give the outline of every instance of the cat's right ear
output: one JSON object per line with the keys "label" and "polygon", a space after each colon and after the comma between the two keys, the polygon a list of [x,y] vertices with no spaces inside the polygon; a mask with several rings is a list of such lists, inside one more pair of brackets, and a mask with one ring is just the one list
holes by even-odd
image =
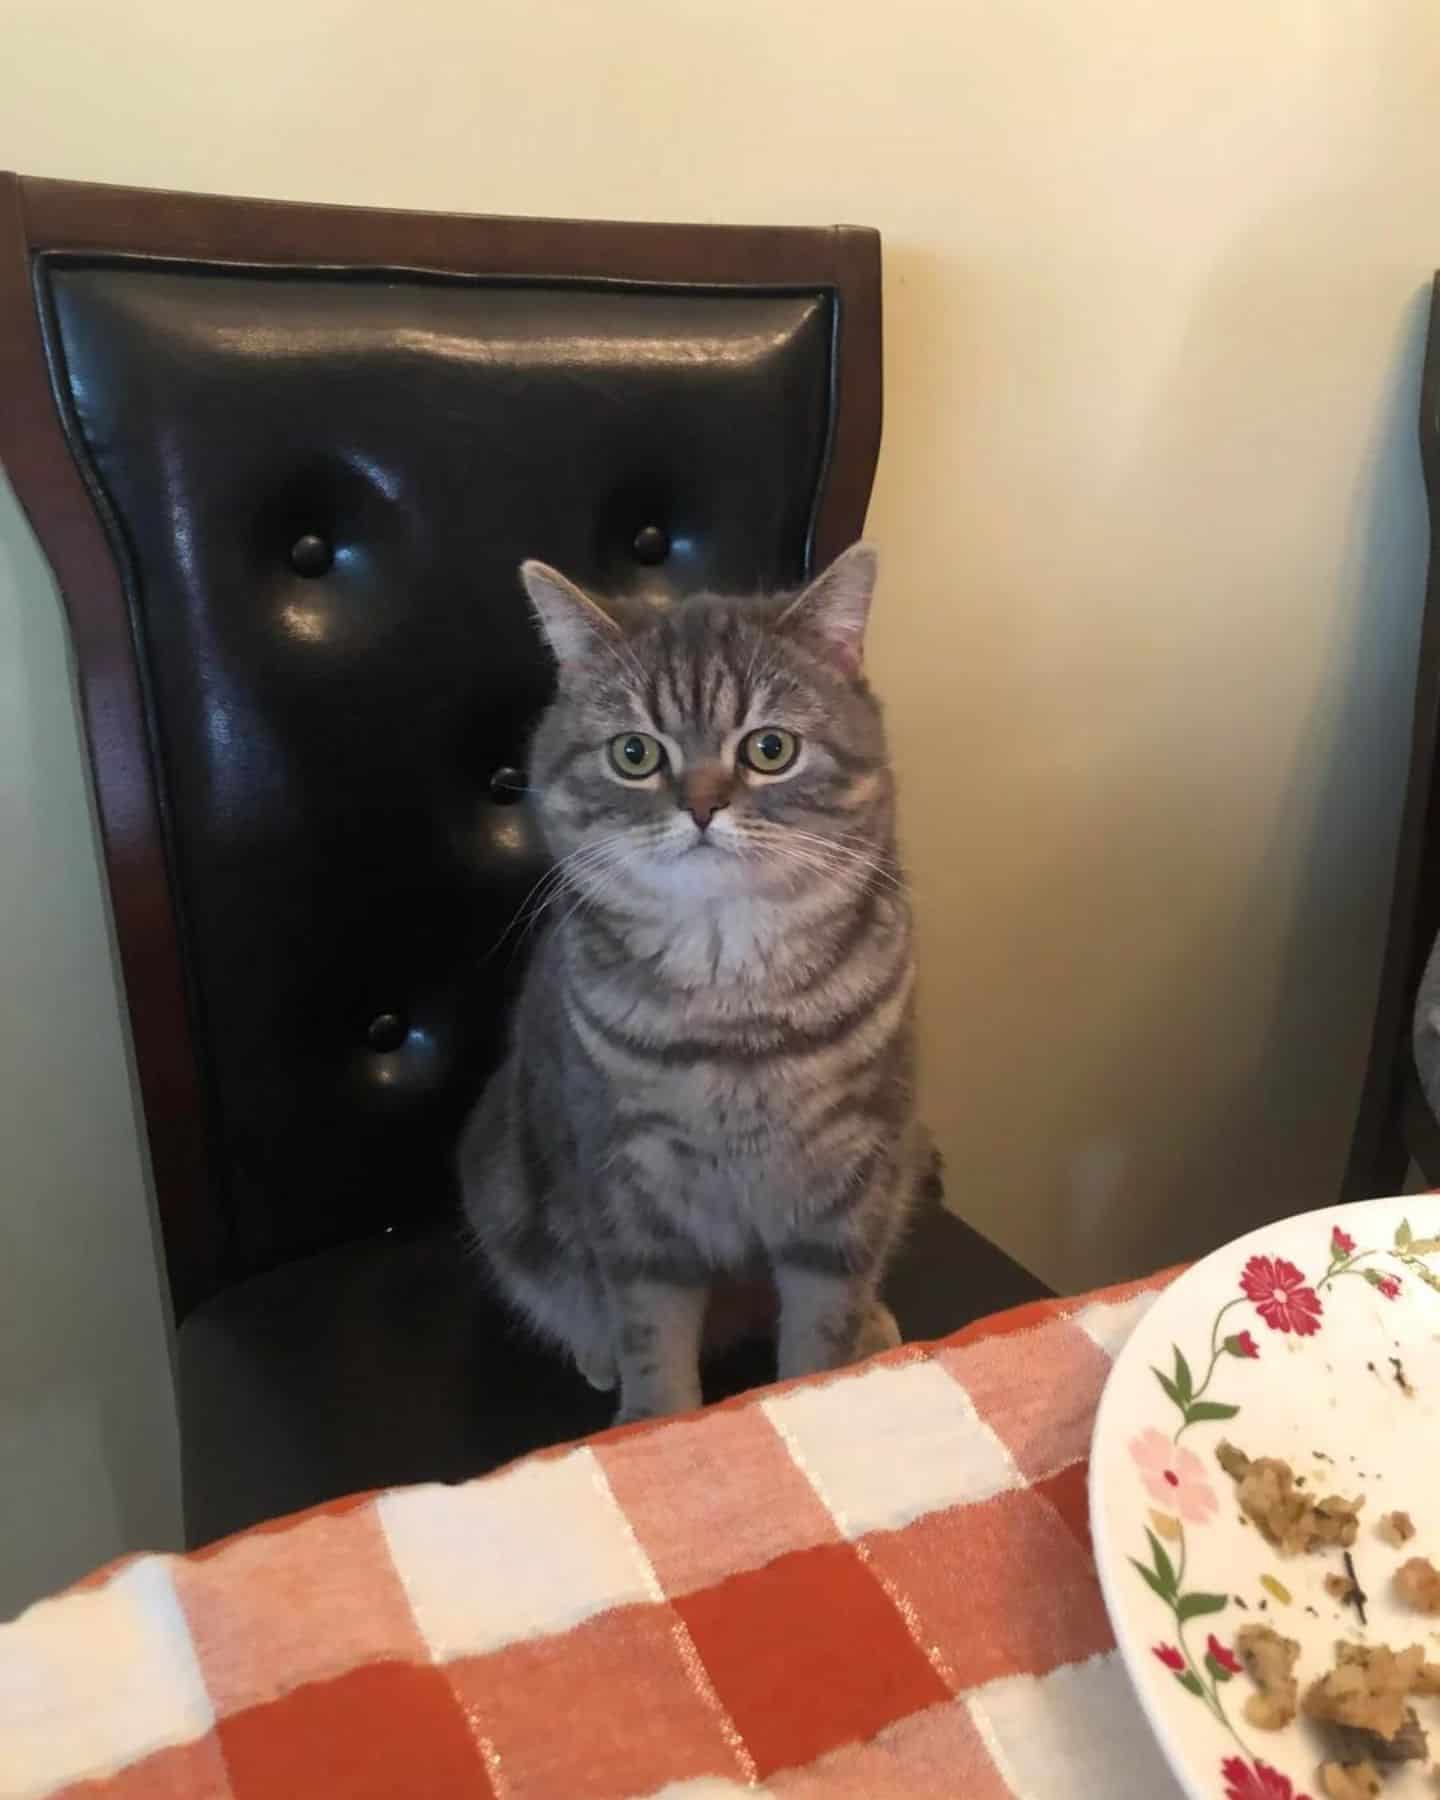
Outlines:
{"label": "cat's right ear", "polygon": [[520,576],[543,633],[561,668],[582,658],[596,641],[613,642],[620,634],[617,624],[597,601],[555,569],[537,560],[528,560],[521,565]]}

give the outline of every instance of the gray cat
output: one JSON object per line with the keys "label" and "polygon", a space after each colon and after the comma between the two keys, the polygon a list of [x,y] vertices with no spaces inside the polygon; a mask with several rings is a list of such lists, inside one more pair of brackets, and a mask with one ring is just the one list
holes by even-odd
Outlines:
{"label": "gray cat", "polygon": [[543,564],[526,562],[520,575],[559,667],[559,692],[537,728],[530,768],[546,839],[557,859],[546,901],[551,915],[516,1004],[508,1054],[468,1121],[458,1154],[473,1235],[506,1297],[601,1390],[620,1385],[620,1420],[697,1407],[706,1300],[718,1279],[769,1270],[780,1298],[779,1369],[782,1378],[830,1368],[899,1340],[876,1290],[913,1196],[929,1171],[929,1151],[913,1119],[913,972],[910,910],[894,842],[894,788],[879,709],[860,668],[877,560],[856,545],[800,594],[748,600],[697,594],[666,609],[592,597]]}

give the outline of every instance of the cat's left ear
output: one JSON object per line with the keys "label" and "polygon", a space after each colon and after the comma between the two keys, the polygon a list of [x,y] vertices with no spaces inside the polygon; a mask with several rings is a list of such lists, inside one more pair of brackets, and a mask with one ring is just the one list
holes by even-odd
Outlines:
{"label": "cat's left ear", "polygon": [[879,558],[871,546],[859,542],[845,551],[786,607],[778,622],[780,628],[809,638],[838,660],[851,674],[859,674],[863,661],[864,636],[876,585]]}
{"label": "cat's left ear", "polygon": [[534,559],[521,564],[520,577],[543,633],[561,667],[581,659],[600,641],[615,641],[620,635],[619,627],[599,602],[554,568]]}

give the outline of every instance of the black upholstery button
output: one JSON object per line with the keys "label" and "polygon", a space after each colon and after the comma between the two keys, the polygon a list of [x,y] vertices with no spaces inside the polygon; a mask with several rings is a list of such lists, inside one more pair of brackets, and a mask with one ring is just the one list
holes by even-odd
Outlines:
{"label": "black upholstery button", "polygon": [[404,1019],[395,1012],[385,1012],[376,1016],[367,1027],[367,1039],[371,1047],[378,1052],[392,1052],[400,1048],[409,1033]]}
{"label": "black upholstery button", "polygon": [[290,551],[290,561],[293,569],[299,574],[308,578],[318,577],[328,572],[333,562],[333,551],[331,545],[323,538],[314,534],[305,534],[294,543]]}
{"label": "black upholstery button", "polygon": [[660,526],[648,525],[638,530],[633,543],[633,552],[637,561],[647,565],[656,565],[664,561],[669,552],[670,542],[667,534]]}
{"label": "black upholstery button", "polygon": [[492,798],[497,804],[507,805],[516,803],[522,798],[527,786],[524,771],[508,766],[502,766],[494,771],[489,781],[489,791]]}

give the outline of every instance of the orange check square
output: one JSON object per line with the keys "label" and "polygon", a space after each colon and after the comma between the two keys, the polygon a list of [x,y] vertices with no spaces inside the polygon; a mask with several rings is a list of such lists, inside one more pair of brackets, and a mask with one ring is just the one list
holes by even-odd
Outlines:
{"label": "orange check square", "polygon": [[493,1792],[481,1754],[450,1684],[438,1668],[383,1662],[295,1690],[279,1699],[220,1720],[216,1727],[235,1800],[439,1800],[493,1800]]}
{"label": "orange check square", "polygon": [[261,1704],[307,1682],[328,1679],[365,1663],[385,1660],[430,1662],[373,1506],[339,1514],[316,1514],[288,1531],[240,1537],[206,1558],[177,1560],[172,1575],[216,1714],[222,1716]]}
{"label": "orange check square", "polygon": [[911,1606],[924,1643],[942,1658],[963,1690],[1006,1676],[1037,1675],[1109,1648],[1113,1641],[1093,1568],[1081,1545],[1045,1499],[1021,1489],[969,1506],[923,1516],[900,1531],[869,1535],[863,1542],[873,1566]]}
{"label": "orange check square", "polygon": [[216,1738],[210,1734],[189,1744],[168,1747],[145,1757],[111,1776],[85,1780],[62,1788],[51,1800],[231,1800],[232,1790]]}
{"label": "orange check square", "polygon": [[663,1430],[595,1446],[612,1488],[667,1594],[672,1597],[716,1582],[789,1551],[841,1540],[835,1521],[797,1466],[767,1415],[755,1404],[727,1412],[710,1411],[697,1420],[672,1423]]}
{"label": "orange check square", "polygon": [[1034,1485],[1033,1491],[1048,1502],[1071,1531],[1088,1560],[1094,1563],[1090,1524],[1088,1477],[1088,1463],[1079,1462]]}
{"label": "orange check square", "polygon": [[949,1691],[913,1641],[896,1609],[848,1545],[824,1545],[782,1556],[771,1563],[675,1601],[719,1697],[749,1749],[761,1779],[780,1768],[810,1762],[847,1740],[868,1738],[896,1720],[949,1697]]}
{"label": "orange check square", "polygon": [[963,1385],[984,1422],[1002,1439],[1022,1474],[1032,1483],[1087,1455],[1100,1394],[1111,1367],[1110,1360],[1079,1326],[1059,1318],[1049,1319],[1028,1333],[990,1338],[938,1351],[935,1360]]}
{"label": "orange check square", "polygon": [[742,1779],[747,1768],[727,1735],[727,1722],[675,1614],[665,1606],[626,1606],[590,1619],[563,1634],[537,1636],[480,1656],[456,1659],[444,1667],[478,1741],[502,1771],[506,1800],[619,1800],[704,1775]]}

